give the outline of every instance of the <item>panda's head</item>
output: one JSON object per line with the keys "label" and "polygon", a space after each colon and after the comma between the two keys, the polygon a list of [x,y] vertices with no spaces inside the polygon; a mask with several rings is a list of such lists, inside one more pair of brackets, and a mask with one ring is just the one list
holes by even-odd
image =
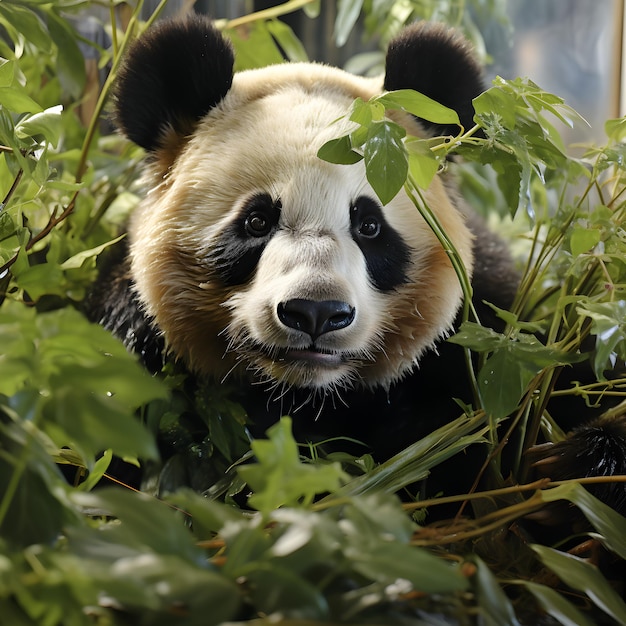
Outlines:
{"label": "panda's head", "polygon": [[[367,100],[385,89],[413,88],[457,110],[465,127],[472,125],[471,99],[481,91],[480,70],[462,40],[441,27],[415,25],[390,45],[384,81],[353,76],[338,69],[316,64],[285,64],[233,74],[232,48],[205,18],[194,17],[183,22],[164,23],[150,30],[132,47],[119,80],[116,96],[117,118],[122,131],[151,154],[146,176],[147,193],[130,224],[132,275],[140,301],[164,337],[170,350],[196,373],[216,377],[245,376],[275,385],[314,389],[323,393],[344,387],[388,385],[415,367],[422,353],[450,329],[463,296],[458,279],[443,248],[404,192],[383,207],[366,179],[364,164],[334,165],[317,158],[319,147],[348,128],[335,121],[344,116],[357,96]],[[425,197],[470,270],[472,265],[471,236],[443,181],[435,179]],[[407,116],[400,120],[412,135],[433,133],[425,124]]]}

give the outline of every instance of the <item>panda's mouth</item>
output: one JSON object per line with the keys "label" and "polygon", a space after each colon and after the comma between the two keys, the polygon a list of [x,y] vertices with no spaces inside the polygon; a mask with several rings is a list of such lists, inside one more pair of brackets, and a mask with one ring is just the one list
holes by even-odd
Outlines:
{"label": "panda's mouth", "polygon": [[277,361],[282,362],[297,363],[306,365],[328,367],[338,367],[346,361],[341,353],[325,351],[317,349],[313,346],[304,349],[300,348],[296,349],[284,349]]}

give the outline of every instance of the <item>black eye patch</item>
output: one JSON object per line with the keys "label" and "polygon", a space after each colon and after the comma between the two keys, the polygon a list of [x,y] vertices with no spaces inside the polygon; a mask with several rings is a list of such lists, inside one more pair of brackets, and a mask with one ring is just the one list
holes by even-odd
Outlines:
{"label": "black eye patch", "polygon": [[406,273],[410,260],[410,250],[400,234],[387,223],[380,206],[375,200],[366,196],[360,196],[353,203],[350,209],[351,234],[364,256],[369,276],[376,288],[382,291],[389,291],[408,281]]}
{"label": "black eye patch", "polygon": [[241,209],[238,215],[223,232],[218,243],[211,252],[209,260],[218,275],[226,286],[245,284],[256,268],[263,251],[268,242],[277,229],[281,211],[281,205],[280,200],[273,200],[269,194],[260,193],[249,198]]}

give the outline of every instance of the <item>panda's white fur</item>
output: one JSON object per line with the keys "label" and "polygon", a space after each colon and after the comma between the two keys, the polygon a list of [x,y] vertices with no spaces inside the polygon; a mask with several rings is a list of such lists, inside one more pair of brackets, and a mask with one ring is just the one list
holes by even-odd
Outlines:
{"label": "panda's white fur", "polygon": [[[382,210],[387,221],[402,237],[411,251],[407,281],[388,294],[376,289],[369,278],[364,257],[350,233],[350,206],[358,196],[377,197],[366,180],[364,164],[336,165],[322,161],[316,154],[325,142],[343,133],[350,123],[337,120],[345,116],[355,98],[368,99],[382,91],[381,81],[353,76],[335,68],[314,64],[286,64],[236,74],[225,98],[204,117],[165,175],[157,161],[147,182],[150,192],[135,214],[130,228],[132,271],[140,301],[163,334],[169,349],[197,372],[219,378],[246,375],[293,386],[328,390],[356,384],[388,386],[415,366],[424,350],[450,330],[462,297],[459,281],[442,246],[403,191]],[[203,261],[246,199],[262,191],[280,199],[282,207],[278,230],[266,245],[255,272],[245,285],[223,287]],[[311,337],[282,323],[276,313],[279,303],[295,299],[347,301],[356,311],[351,325],[319,336],[312,351]],[[425,197],[471,272],[471,236],[458,209],[454,207],[441,181],[435,178]],[[401,120],[409,133],[420,136],[424,131],[407,115]]]}

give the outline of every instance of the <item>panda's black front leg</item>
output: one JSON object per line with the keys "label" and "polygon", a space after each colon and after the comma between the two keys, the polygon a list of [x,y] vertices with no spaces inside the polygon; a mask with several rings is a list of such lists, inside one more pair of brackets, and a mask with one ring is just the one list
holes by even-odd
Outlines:
{"label": "panda's black front leg", "polygon": [[[542,477],[548,477],[554,481],[600,476],[608,477],[622,475],[626,475],[626,405],[620,413],[611,412],[610,416],[601,417],[572,431],[566,439],[557,443],[549,443],[535,446],[528,451],[535,471]],[[607,482],[585,485],[593,495],[623,515],[626,515],[626,482]],[[561,507],[558,514],[554,509],[555,519],[551,520],[547,516],[547,521],[560,523],[563,511]]]}

